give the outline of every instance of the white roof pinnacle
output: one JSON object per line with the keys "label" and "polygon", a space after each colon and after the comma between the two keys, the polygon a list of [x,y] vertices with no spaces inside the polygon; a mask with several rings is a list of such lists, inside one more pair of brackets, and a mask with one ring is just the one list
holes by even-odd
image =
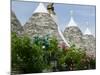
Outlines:
{"label": "white roof pinnacle", "polygon": [[46,8],[43,3],[39,3],[39,4],[35,10],[34,13],[48,13],[47,9]]}
{"label": "white roof pinnacle", "polygon": [[72,10],[70,11],[71,17],[69,23],[66,27],[74,26],[78,26],[77,25],[73,18],[73,11]]}
{"label": "white roof pinnacle", "polygon": [[91,30],[90,32],[89,28],[87,28],[84,33],[84,35],[92,35]]}
{"label": "white roof pinnacle", "polygon": [[[84,34],[85,35],[92,35],[92,34],[89,28],[87,27],[85,31]],[[86,24],[88,27],[89,23],[87,21]]]}

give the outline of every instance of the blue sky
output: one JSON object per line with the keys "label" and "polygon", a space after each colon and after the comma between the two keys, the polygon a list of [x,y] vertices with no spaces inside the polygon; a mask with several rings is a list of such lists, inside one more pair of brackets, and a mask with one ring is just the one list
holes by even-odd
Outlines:
{"label": "blue sky", "polygon": [[[60,25],[61,30],[63,31],[66,25],[69,23],[70,17],[71,16],[70,13],[71,9],[73,12],[73,16],[75,21],[78,25],[79,27],[82,31],[83,33],[87,27],[90,29],[94,36],[95,34],[95,15],[96,17],[95,12],[96,14],[95,10],[95,6],[81,5],[77,5],[73,4],[75,5],[69,4],[54,4],[56,14],[58,18]],[[11,8],[15,13],[17,17],[23,26],[25,24],[32,15],[34,11],[39,3],[30,2],[18,1],[12,1],[12,8]],[[44,3],[46,7],[47,4],[48,3]],[[88,25],[85,23],[88,22]]]}

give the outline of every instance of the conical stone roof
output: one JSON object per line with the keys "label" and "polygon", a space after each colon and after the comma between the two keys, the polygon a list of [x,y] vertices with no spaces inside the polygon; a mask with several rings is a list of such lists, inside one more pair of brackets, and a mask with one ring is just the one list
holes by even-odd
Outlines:
{"label": "conical stone roof", "polygon": [[34,36],[32,35],[37,34],[42,35],[49,34],[53,33],[54,35],[54,33],[57,29],[57,24],[52,20],[51,16],[47,13],[34,13],[30,19],[29,18],[28,22],[26,22],[25,26],[24,24],[24,29],[25,33],[29,35],[30,36]]}
{"label": "conical stone roof", "polygon": [[83,36],[83,42],[85,43],[83,43],[85,50],[86,48],[86,53],[90,56],[91,56],[95,57],[96,55],[95,56],[96,50],[96,39],[95,38],[90,31],[89,28],[87,28]]}
{"label": "conical stone roof", "polygon": [[41,12],[43,13],[39,12],[35,13],[37,12],[33,13],[33,14],[29,19],[24,26],[24,32],[25,34],[31,36],[29,37],[33,37],[33,36],[38,34],[39,35],[45,35],[50,34],[52,36],[58,37],[56,38],[60,41],[62,41],[62,39],[58,31],[58,26],[56,22],[54,20],[49,13]]}
{"label": "conical stone roof", "polygon": [[11,32],[15,32],[20,35],[21,33],[22,35],[23,30],[23,26],[22,28],[21,24],[17,18],[14,12],[12,10],[11,13]]}
{"label": "conical stone roof", "polygon": [[83,35],[81,31],[78,26],[74,20],[72,16],[72,10],[71,12],[71,18],[68,24],[67,26],[66,24],[66,27],[64,31],[64,35],[66,39],[67,41],[68,39],[68,43],[73,44],[74,44],[78,47],[81,47],[82,45],[82,35]]}
{"label": "conical stone roof", "polygon": [[64,37],[65,35],[66,40],[68,40],[68,43],[72,44],[70,45],[74,44],[78,47],[81,47],[82,45],[82,35],[83,35],[81,31],[78,27],[70,26],[72,27],[67,27],[64,32]]}

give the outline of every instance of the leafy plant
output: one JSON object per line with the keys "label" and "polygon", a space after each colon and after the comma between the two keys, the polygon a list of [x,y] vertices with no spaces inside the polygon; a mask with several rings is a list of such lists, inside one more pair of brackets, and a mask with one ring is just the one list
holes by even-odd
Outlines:
{"label": "leafy plant", "polygon": [[80,48],[78,48],[74,45],[73,45],[70,47],[66,47],[64,43],[61,44],[61,48],[59,47],[59,43],[56,38],[57,37],[50,37],[49,35],[41,36],[38,35],[32,38],[30,38],[26,36],[19,36],[15,33],[12,33],[11,38],[11,53],[12,61],[11,59],[12,65],[11,63],[12,68],[12,72],[15,73],[37,73],[44,72],[45,69],[47,71],[45,72],[52,71],[64,71],[77,70],[94,69],[95,69],[95,58],[93,59],[92,57],[88,57],[85,52],[86,51],[84,51]]}

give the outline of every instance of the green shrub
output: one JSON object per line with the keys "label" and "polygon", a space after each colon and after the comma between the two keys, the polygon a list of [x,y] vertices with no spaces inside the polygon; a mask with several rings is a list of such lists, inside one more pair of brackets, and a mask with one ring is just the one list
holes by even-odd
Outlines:
{"label": "green shrub", "polygon": [[16,33],[12,33],[11,38],[11,53],[12,61],[11,59],[12,72],[21,73],[39,73],[44,71],[45,69],[48,73],[48,71],[64,71],[77,70],[94,69],[95,69],[95,57],[94,59],[90,57],[86,56],[85,50],[84,52],[82,49],[78,48],[74,45],[70,46],[72,47],[66,48],[64,45],[64,48],[59,48],[58,46],[59,44],[56,38],[57,37],[50,37],[49,35],[41,36],[43,37],[37,36],[36,36],[32,38],[30,38],[26,36],[17,36]]}

